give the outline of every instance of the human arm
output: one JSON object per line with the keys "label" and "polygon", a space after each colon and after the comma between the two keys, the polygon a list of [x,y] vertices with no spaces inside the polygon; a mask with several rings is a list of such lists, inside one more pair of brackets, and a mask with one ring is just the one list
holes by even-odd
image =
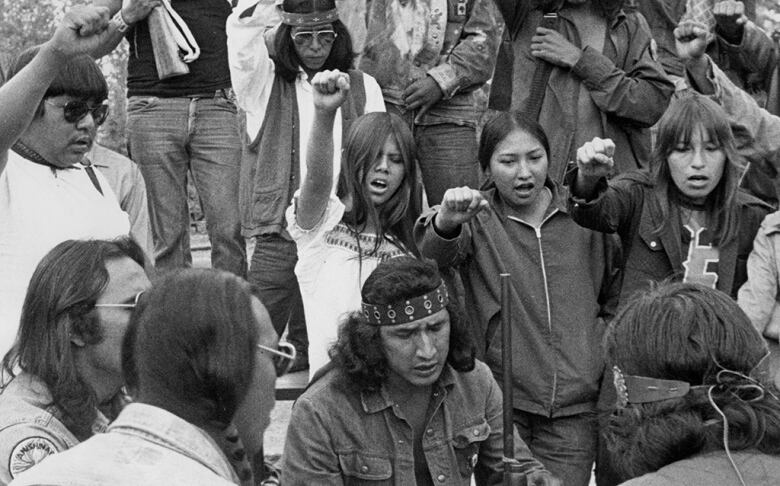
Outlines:
{"label": "human arm", "polygon": [[[94,5],[108,8],[110,17],[112,17],[121,10],[121,16],[125,23],[130,26],[146,18],[155,6],[162,5],[161,0],[93,0]],[[98,58],[108,54],[120,43],[124,36],[124,33],[119,31],[116,25],[109,25],[107,42],[91,53],[94,57]]]}
{"label": "human arm", "polygon": [[302,183],[297,203],[296,221],[299,227],[304,230],[313,229],[321,218],[327,206],[333,179],[333,129],[336,112],[346,99],[350,86],[350,80],[348,75],[337,70],[332,71],[326,70],[317,73],[312,80],[314,107],[314,120],[308,144],[306,161],[307,173]]}
{"label": "human arm", "polygon": [[[3,108],[3,115],[0,119],[0,154],[4,155],[29,126],[49,86],[63,65],[75,55],[92,52],[107,41],[108,33],[106,29],[109,20],[108,9],[89,6],[77,6],[68,10],[50,40],[43,44],[33,60],[0,88],[0,104]],[[0,160],[0,174],[5,170],[6,160],[3,156]]]}
{"label": "human arm", "polygon": [[335,486],[342,485],[343,481],[338,456],[332,447],[332,439],[318,408],[312,401],[305,397],[301,397],[294,404],[287,432],[282,460],[282,476],[285,485],[304,486],[314,484],[326,486],[331,485]]}
{"label": "human arm", "polygon": [[266,43],[266,36],[273,34],[272,27],[279,24],[278,10],[273,0],[241,0],[228,18],[226,24],[228,58],[232,84],[238,106],[245,111],[259,117],[265,112],[272,85],[275,70]]}
{"label": "human arm", "polygon": [[577,169],[576,178],[570,189],[572,194],[579,198],[589,200],[594,198],[599,181],[609,176],[613,170],[614,164],[613,156],[615,152],[615,143],[610,139],[603,139],[596,137],[591,142],[587,142],[582,146],[577,149]]}
{"label": "human arm", "polygon": [[739,290],[737,300],[739,305],[760,333],[775,340],[780,339],[777,331],[780,330],[780,315],[775,315],[776,310],[780,305],[778,301],[778,264],[776,250],[773,241],[777,240],[780,227],[780,213],[776,212],[767,216],[762,223],[753,243],[753,248],[748,258],[747,265],[747,271],[748,279]]}

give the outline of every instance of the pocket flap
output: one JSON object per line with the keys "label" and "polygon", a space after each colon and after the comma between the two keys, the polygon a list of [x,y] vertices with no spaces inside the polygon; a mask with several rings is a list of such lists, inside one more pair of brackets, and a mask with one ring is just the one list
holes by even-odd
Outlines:
{"label": "pocket flap", "polygon": [[488,437],[490,433],[490,427],[486,420],[482,418],[481,422],[460,429],[453,434],[453,446],[457,448],[463,448],[472,443],[485,441]]}
{"label": "pocket flap", "polygon": [[339,454],[339,461],[343,472],[346,476],[369,480],[379,480],[390,479],[392,475],[392,467],[389,459],[369,456],[356,452],[344,454]]}

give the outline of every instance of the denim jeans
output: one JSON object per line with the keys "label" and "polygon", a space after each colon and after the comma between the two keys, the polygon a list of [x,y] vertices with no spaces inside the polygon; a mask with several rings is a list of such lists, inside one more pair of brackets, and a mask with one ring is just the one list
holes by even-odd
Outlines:
{"label": "denim jeans", "polygon": [[297,250],[295,242],[277,234],[256,236],[256,245],[252,256],[248,279],[255,288],[257,295],[268,311],[274,328],[280,337],[284,331],[285,327],[289,325],[287,340],[299,350],[307,351],[308,343],[304,311],[301,294],[294,270],[297,262]]}
{"label": "denim jeans", "polygon": [[561,417],[551,418],[514,409],[513,420],[520,436],[526,443],[535,457],[544,464],[545,468],[558,478],[567,486],[588,486],[592,472],[597,448],[597,421],[595,413],[587,413]]}
{"label": "denim jeans", "polygon": [[466,185],[472,188],[479,188],[477,155],[478,150],[476,129],[474,126],[449,123],[422,125],[414,123],[414,112],[402,112],[394,105],[387,103],[387,110],[400,116],[407,122],[413,133],[424,186],[428,203],[431,206],[440,203],[447,189]]}
{"label": "denim jeans", "polygon": [[238,207],[238,188],[241,148],[236,107],[230,90],[219,90],[214,97],[183,97],[167,98],[140,96],[131,97],[128,102],[128,139],[130,156],[139,165],[147,187],[150,217],[155,249],[155,263],[158,268],[177,268],[191,265],[187,187],[187,171],[191,171],[194,183],[200,198],[212,247],[211,256],[212,266],[242,276],[246,276],[246,255],[245,242],[241,234]]}

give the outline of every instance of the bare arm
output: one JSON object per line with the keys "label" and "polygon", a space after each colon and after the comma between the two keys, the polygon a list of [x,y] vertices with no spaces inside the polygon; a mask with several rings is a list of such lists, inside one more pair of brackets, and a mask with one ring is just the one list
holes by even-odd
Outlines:
{"label": "bare arm", "polygon": [[[94,0],[92,5],[105,7],[109,9],[110,16],[112,16],[121,10],[123,18],[126,24],[131,25],[146,18],[154,7],[161,5],[161,0]],[[125,35],[117,29],[115,25],[109,26],[109,35],[105,44],[91,53],[93,57],[98,58],[108,54],[120,43]]]}
{"label": "bare arm", "polygon": [[0,121],[0,155],[0,174],[6,168],[6,152],[28,127],[46,91],[62,65],[75,55],[91,52],[101,46],[107,39],[108,10],[102,7],[78,6],[68,11],[50,40],[45,43],[30,63],[0,88],[0,106],[4,107]]}
{"label": "bare arm", "polygon": [[333,128],[336,111],[345,101],[349,88],[349,76],[337,70],[331,71],[326,70],[316,74],[312,81],[315,110],[313,126],[308,143],[307,164],[307,174],[302,183],[298,200],[296,218],[298,226],[305,230],[314,228],[326,209],[332,185],[333,175]]}

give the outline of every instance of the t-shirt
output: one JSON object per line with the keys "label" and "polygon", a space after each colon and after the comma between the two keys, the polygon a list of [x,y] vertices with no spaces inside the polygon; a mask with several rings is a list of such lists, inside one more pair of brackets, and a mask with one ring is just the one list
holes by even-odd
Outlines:
{"label": "t-shirt", "polygon": [[0,175],[0,357],[13,344],[26,291],[33,272],[41,258],[56,245],[66,240],[90,238],[111,239],[128,234],[130,226],[127,214],[122,211],[108,182],[99,171],[94,171],[104,194],[99,193],[82,166],[78,165],[68,169],[56,169],[26,160],[14,152],[9,152],[6,168]]}
{"label": "t-shirt", "polygon": [[701,284],[710,288],[716,288],[718,277],[719,252],[717,247],[714,243],[711,230],[705,226],[706,216],[703,211],[691,211],[683,210],[684,219],[681,235],[684,249],[687,248],[686,257],[682,264],[685,271],[683,279],[684,282]]}
{"label": "t-shirt", "polygon": [[377,238],[375,234],[367,233],[355,234],[348,226],[341,222],[345,209],[343,203],[336,197],[331,195],[327,208],[317,225],[312,230],[303,230],[297,225],[296,212],[297,191],[294,199],[286,214],[288,231],[297,245],[298,261],[295,268],[304,306],[309,343],[310,377],[329,361],[327,350],[336,339],[338,326],[347,313],[360,310],[362,284],[379,263],[389,258],[406,254],[405,250],[385,239],[375,254],[367,255],[373,250]]}

